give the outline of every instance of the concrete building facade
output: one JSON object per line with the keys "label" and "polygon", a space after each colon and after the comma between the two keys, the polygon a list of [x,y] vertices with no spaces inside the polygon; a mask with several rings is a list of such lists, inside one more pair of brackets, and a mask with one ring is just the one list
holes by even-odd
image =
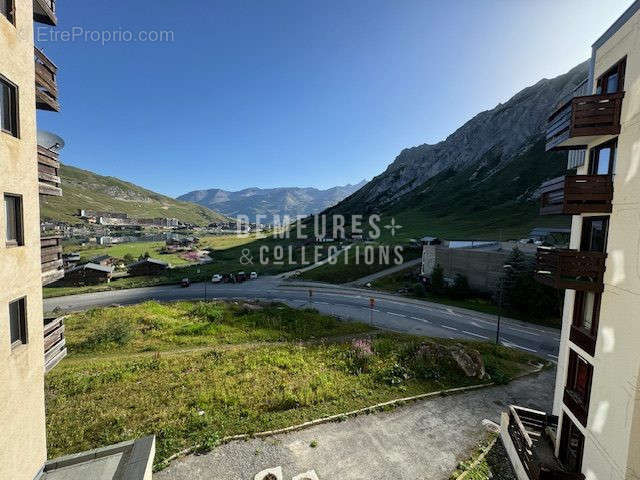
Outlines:
{"label": "concrete building facade", "polygon": [[[593,45],[590,70],[586,91],[568,101],[550,116],[547,128],[547,148],[586,152],[582,163],[569,156],[569,168],[576,169],[549,188],[553,202],[542,203],[541,212],[573,215],[569,249],[538,249],[537,277],[542,283],[566,290],[553,410],[552,414],[514,407],[504,414],[502,435],[519,478],[613,480],[640,478],[640,321],[640,212],[640,1],[636,1]],[[546,436],[558,462],[544,462],[550,457],[540,453]]]}

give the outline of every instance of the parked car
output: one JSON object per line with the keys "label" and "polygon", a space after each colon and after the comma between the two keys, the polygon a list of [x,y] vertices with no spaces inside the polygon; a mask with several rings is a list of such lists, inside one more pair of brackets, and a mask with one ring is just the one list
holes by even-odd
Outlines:
{"label": "parked car", "polygon": [[241,283],[247,280],[248,277],[244,271],[241,271],[237,273],[235,277],[236,277],[236,281],[237,283]]}
{"label": "parked car", "polygon": [[190,282],[189,278],[183,278],[181,282],[181,287],[184,288],[188,288],[190,286]]}
{"label": "parked car", "polygon": [[214,274],[211,279],[211,282],[214,283],[219,283],[223,281],[223,276],[219,274]]}
{"label": "parked car", "polygon": [[253,280],[257,279],[258,277],[258,276],[257,272],[251,272],[250,275],[250,279]]}

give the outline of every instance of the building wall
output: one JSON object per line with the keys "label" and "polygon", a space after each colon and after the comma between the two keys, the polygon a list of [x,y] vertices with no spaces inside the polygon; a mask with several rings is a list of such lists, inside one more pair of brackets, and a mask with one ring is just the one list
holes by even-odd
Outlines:
{"label": "building wall", "polygon": [[[594,80],[625,56],[627,57],[621,125],[621,133],[618,138],[614,184],[613,210],[610,218],[604,291],[602,297],[596,352],[593,358],[569,341],[567,332],[571,322],[575,292],[568,291],[566,295],[564,324],[559,362],[554,413],[566,412],[585,435],[585,444],[582,470],[588,480],[608,480],[640,477],[640,251],[640,12],[636,12],[612,37],[595,52]],[[583,428],[562,404],[562,391],[566,382],[566,365],[570,347],[594,366],[594,370],[587,428]],[[578,248],[582,221],[582,217],[573,217],[571,248]],[[592,148],[606,140],[602,138],[588,146]],[[577,173],[586,174],[586,163]]]}
{"label": "building wall", "polygon": [[[0,197],[0,295],[0,411],[0,479],[32,480],[46,460],[44,396],[43,320],[40,254],[39,203],[37,173],[34,58],[33,47],[33,13],[31,0],[16,0],[16,28],[0,14],[0,73],[18,86],[20,139],[0,131],[0,194],[9,193],[23,195],[24,246],[12,248],[5,247],[5,217],[4,198]],[[8,302],[26,296],[28,344],[12,350],[10,342]]]}

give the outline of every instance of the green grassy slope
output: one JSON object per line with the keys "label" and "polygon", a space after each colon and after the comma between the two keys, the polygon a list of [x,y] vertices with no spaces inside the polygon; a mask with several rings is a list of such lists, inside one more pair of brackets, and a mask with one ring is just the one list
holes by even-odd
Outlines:
{"label": "green grassy slope", "polygon": [[142,218],[163,217],[177,218],[182,221],[202,225],[212,222],[224,220],[224,216],[205,207],[191,203],[176,200],[113,177],[103,176],[71,166],[63,165],[61,171],[63,197],[43,197],[41,201],[41,218],[76,223],[78,219],[77,214],[79,209],[102,210],[127,213],[129,216]]}

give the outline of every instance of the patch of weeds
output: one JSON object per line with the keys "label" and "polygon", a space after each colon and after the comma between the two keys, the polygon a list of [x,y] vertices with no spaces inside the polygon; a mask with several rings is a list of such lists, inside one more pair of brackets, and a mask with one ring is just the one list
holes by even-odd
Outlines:
{"label": "patch of weeds", "polygon": [[309,446],[312,448],[316,448],[318,446],[318,442],[315,440],[311,441],[311,442]]}

